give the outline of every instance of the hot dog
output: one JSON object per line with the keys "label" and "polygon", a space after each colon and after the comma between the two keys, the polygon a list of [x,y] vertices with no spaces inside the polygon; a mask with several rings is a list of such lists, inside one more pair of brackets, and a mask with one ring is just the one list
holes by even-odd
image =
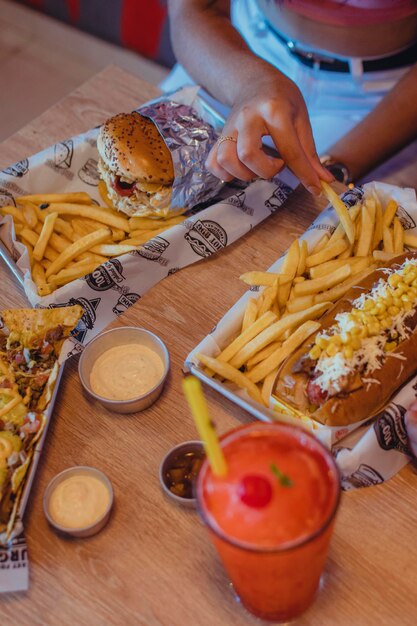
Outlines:
{"label": "hot dog", "polygon": [[361,421],[378,413],[398,388],[408,380],[417,369],[417,253],[406,253],[391,260],[386,267],[377,269],[354,287],[321,318],[322,327],[282,364],[275,384],[274,395],[297,410],[317,421],[328,426],[341,426]]}

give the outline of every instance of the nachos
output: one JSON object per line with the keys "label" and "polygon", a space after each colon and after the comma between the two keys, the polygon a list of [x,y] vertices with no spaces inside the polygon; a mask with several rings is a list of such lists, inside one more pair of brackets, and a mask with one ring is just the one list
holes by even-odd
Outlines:
{"label": "nachos", "polygon": [[83,312],[80,306],[75,306],[50,309],[25,309],[3,311],[2,316],[6,328],[0,332],[0,544],[2,536],[8,539],[12,531],[25,478],[33,455],[36,443],[41,436],[46,422],[46,410],[51,399],[59,368],[58,360],[63,341],[67,338],[76,325]]}

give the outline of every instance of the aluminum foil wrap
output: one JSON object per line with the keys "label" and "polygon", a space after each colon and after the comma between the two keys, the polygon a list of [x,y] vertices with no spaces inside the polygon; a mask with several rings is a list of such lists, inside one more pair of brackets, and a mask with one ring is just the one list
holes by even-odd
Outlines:
{"label": "aluminum foil wrap", "polygon": [[217,119],[213,117],[207,121],[207,111],[204,112],[204,118],[198,113],[199,101],[196,91],[192,88],[184,88],[173,100],[166,96],[157,99],[137,109],[140,114],[150,118],[156,125],[172,155],[175,176],[172,193],[171,204],[171,211],[176,212],[180,209],[188,209],[215,196],[220,190],[224,183],[208,171],[205,167],[205,161],[221,130]]}

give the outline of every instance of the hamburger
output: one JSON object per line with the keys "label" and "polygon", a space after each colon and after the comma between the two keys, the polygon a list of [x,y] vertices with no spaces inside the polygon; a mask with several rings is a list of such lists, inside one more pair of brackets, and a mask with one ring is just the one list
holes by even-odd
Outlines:
{"label": "hamburger", "polygon": [[174,169],[171,154],[161,134],[152,120],[136,112],[119,114],[107,120],[100,130],[97,141],[99,156],[98,169],[101,177],[106,184],[108,195],[115,208],[131,216],[145,216],[166,217],[169,211],[174,177]]}

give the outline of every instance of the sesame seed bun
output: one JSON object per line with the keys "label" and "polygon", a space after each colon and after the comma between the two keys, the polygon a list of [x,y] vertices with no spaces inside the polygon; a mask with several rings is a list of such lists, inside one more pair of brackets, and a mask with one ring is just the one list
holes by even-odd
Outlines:
{"label": "sesame seed bun", "polygon": [[98,163],[98,170],[107,187],[108,196],[115,208],[131,216],[146,216],[165,217],[169,214],[174,176],[174,170],[171,154],[155,124],[148,118],[134,112],[129,114],[121,113],[107,120],[100,130],[97,140],[97,146],[100,156]]}
{"label": "sesame seed bun", "polygon": [[127,114],[121,113],[107,120],[100,130],[97,141],[97,147],[103,161],[112,173],[130,180],[146,183],[172,185],[174,178],[174,170],[170,152],[153,121],[135,112]]}

